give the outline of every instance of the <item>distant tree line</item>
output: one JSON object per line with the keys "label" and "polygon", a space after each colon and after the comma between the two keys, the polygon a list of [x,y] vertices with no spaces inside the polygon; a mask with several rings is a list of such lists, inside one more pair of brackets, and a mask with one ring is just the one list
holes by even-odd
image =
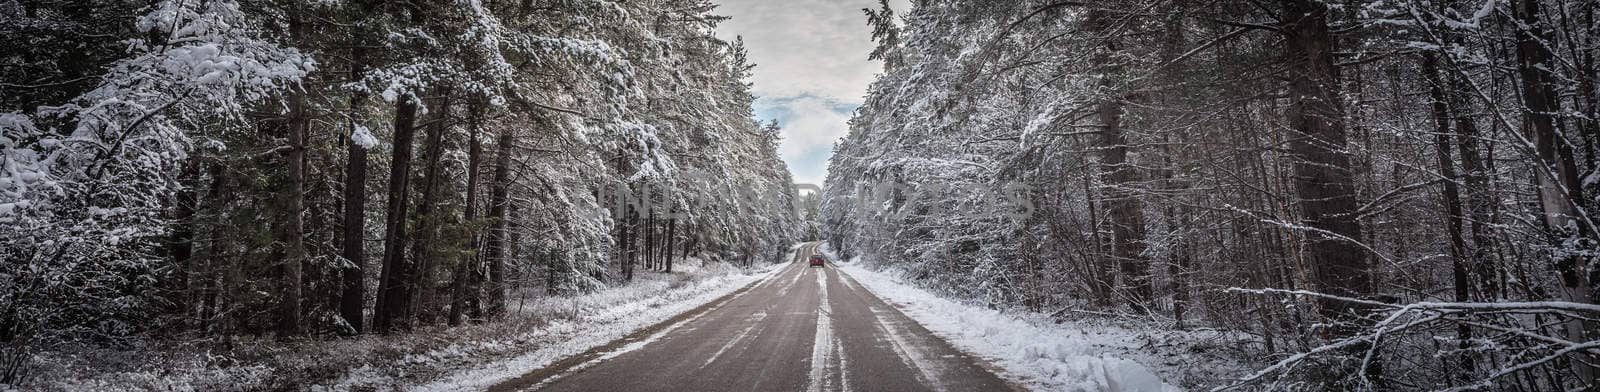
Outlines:
{"label": "distant tree line", "polygon": [[[30,353],[64,342],[115,344],[146,338],[225,338],[246,334],[289,336],[399,332],[418,326],[494,320],[519,296],[580,293],[630,280],[638,267],[666,271],[689,255],[749,263],[783,249],[799,232],[789,171],[775,153],[780,130],[753,120],[749,62],[741,42],[717,39],[715,6],[707,1],[279,0],[0,0],[0,189],[0,384],[13,380]],[[651,200],[614,200],[642,193],[601,190],[647,188]]]}
{"label": "distant tree line", "polygon": [[[1594,389],[1600,333],[1594,283],[1600,236],[1593,213],[1600,204],[1600,71],[1595,60],[1600,31],[1594,2],[1521,0],[1283,1],[987,1],[925,0],[901,16],[886,6],[865,11],[885,66],[832,158],[822,210],[823,233],[842,254],[903,266],[924,283],[962,297],[1060,315],[1113,312],[1177,327],[1218,327],[1254,335],[1270,364],[1240,384],[1293,389],[1367,390],[1475,388],[1505,390]],[[930,184],[991,187],[1020,183],[1030,189],[1033,214],[995,214],[977,193],[928,191]]]}

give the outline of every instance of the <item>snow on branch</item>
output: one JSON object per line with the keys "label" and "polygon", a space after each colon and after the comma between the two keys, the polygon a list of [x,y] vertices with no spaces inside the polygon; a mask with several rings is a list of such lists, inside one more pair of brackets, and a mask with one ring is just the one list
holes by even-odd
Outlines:
{"label": "snow on branch", "polygon": [[1550,317],[1591,322],[1600,315],[1600,305],[1560,301],[1464,302],[1425,301],[1401,304],[1340,296],[1306,290],[1292,290],[1271,288],[1253,289],[1234,287],[1225,292],[1261,295],[1283,295],[1337,301],[1359,305],[1370,310],[1359,332],[1330,340],[1320,345],[1284,358],[1226,385],[1215,387],[1213,391],[1232,390],[1263,382],[1273,375],[1281,379],[1294,372],[1298,365],[1314,358],[1323,357],[1336,361],[1360,361],[1354,382],[1371,389],[1384,382],[1370,372],[1385,350],[1399,350],[1398,344],[1384,345],[1385,341],[1395,342],[1404,334],[1417,334],[1432,340],[1451,340],[1455,338],[1435,335],[1440,331],[1453,330],[1442,326],[1457,325],[1490,332],[1493,338],[1453,342],[1462,345],[1455,355],[1480,356],[1499,351],[1512,351],[1481,379],[1467,381],[1443,390],[1454,391],[1492,388],[1497,379],[1522,371],[1541,367],[1564,358],[1575,361],[1574,354],[1600,355],[1600,339],[1574,341],[1556,335],[1537,320]]}

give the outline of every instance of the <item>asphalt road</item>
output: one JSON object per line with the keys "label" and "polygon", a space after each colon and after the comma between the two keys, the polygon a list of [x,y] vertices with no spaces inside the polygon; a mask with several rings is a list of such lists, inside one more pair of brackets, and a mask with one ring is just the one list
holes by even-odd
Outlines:
{"label": "asphalt road", "polygon": [[744,290],[624,339],[498,386],[494,390],[600,391],[996,391],[1018,390],[989,371],[983,362],[957,350],[831,266],[814,269],[805,263],[818,244],[804,244],[788,268]]}

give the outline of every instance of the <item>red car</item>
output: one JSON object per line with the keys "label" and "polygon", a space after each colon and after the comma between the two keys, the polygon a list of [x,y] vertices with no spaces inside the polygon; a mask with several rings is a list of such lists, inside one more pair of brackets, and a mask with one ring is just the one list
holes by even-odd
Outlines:
{"label": "red car", "polygon": [[814,255],[810,257],[809,264],[812,267],[825,267],[825,259],[820,255]]}

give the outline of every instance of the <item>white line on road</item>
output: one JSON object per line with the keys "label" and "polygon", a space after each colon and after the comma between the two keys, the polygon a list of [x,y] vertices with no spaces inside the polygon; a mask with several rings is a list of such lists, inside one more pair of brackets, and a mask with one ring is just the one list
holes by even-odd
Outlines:
{"label": "white line on road", "polygon": [[817,314],[817,324],[811,360],[810,385],[808,391],[819,392],[825,390],[828,377],[827,366],[835,347],[835,339],[832,333],[831,318],[831,307],[829,303],[825,274],[818,270],[817,281],[819,288],[819,310]]}

